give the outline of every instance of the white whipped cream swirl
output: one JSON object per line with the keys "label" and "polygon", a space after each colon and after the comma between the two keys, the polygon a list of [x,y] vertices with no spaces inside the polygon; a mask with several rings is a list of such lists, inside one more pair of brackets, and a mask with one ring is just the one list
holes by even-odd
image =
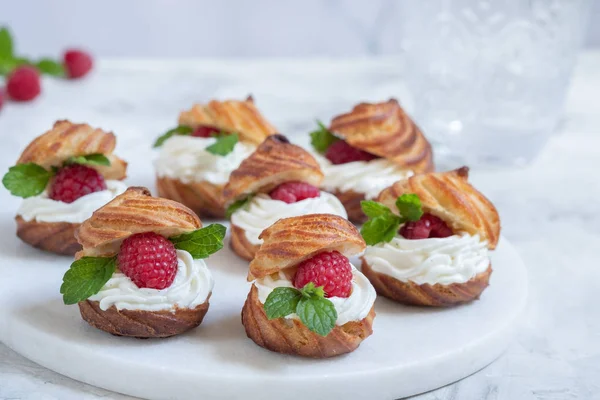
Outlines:
{"label": "white whipped cream swirl", "polygon": [[215,137],[206,138],[187,136],[173,136],[164,142],[161,148],[159,156],[154,163],[158,176],[181,180],[184,183],[207,181],[213,184],[220,185],[227,182],[232,171],[236,169],[256,148],[252,145],[241,142],[236,143],[232,152],[224,156],[216,155],[206,151],[205,148],[217,142]]}
{"label": "white whipped cream swirl", "polygon": [[405,239],[401,236],[397,236],[387,243],[383,242],[373,246],[368,246],[364,255],[365,260],[374,271],[385,274],[403,282],[411,281],[417,284],[440,284],[444,285],[467,282],[478,274],[483,272],[490,266],[490,260],[488,254],[487,242],[480,239],[479,235],[472,236],[466,233],[443,238],[433,238],[414,240]]}
{"label": "white whipped cream swirl", "polygon": [[322,188],[332,192],[337,190],[342,192],[353,191],[359,193],[364,193],[366,199],[374,199],[384,189],[390,186],[397,181],[405,179],[413,175],[412,171],[401,168],[387,159],[382,158],[369,161],[358,161],[342,164],[333,164],[327,159],[321,155],[313,153],[320,165],[325,177],[321,185]]}
{"label": "white whipped cream swirl", "polygon": [[347,214],[344,207],[338,199],[332,194],[325,192],[320,192],[320,196],[315,198],[310,198],[289,204],[283,201],[272,199],[268,194],[259,194],[253,197],[247,206],[238,210],[232,214],[231,220],[232,224],[245,230],[245,235],[248,241],[254,245],[259,245],[263,242],[259,237],[262,231],[280,219],[285,218],[311,214],[332,214],[347,218]]}
{"label": "white whipped cream swirl", "polygon": [[[332,297],[327,298],[333,303],[338,315],[336,325],[340,326],[351,321],[359,321],[365,318],[369,313],[373,305],[376,298],[376,294],[375,290],[367,278],[352,265],[352,271],[353,275],[351,295],[348,298]],[[263,305],[269,295],[276,287],[293,287],[292,282],[288,279],[284,273],[280,271],[278,275],[275,275],[275,280],[271,275],[255,281],[254,284],[257,287],[259,300]],[[290,314],[284,318],[298,319],[297,314]]]}
{"label": "white whipped cream swirl", "polygon": [[17,213],[26,221],[34,221],[52,223],[56,222],[81,223],[92,216],[92,213],[112,200],[112,199],[126,191],[127,185],[121,181],[113,180],[106,180],[107,189],[85,195],[70,203],[50,199],[46,190],[38,196],[23,199],[22,203]]}
{"label": "white whipped cream swirl", "polygon": [[188,251],[177,250],[178,268],[173,283],[167,288],[161,290],[148,288],[140,288],[121,272],[117,271],[99,292],[88,299],[99,302],[100,309],[105,311],[114,305],[119,311],[125,309],[132,310],[153,311],[168,310],[175,312],[177,308],[192,309],[206,301],[214,286],[214,280],[203,259],[194,260]]}

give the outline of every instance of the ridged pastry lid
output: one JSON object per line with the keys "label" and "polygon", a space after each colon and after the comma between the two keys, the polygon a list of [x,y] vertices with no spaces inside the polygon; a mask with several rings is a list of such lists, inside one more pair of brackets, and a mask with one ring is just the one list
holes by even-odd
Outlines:
{"label": "ridged pastry lid", "polygon": [[253,153],[241,163],[239,167],[230,174],[230,178],[224,189],[223,195],[226,206],[238,199],[250,193],[267,192],[281,183],[292,181],[302,181],[318,187],[323,179],[323,174],[318,163],[313,156],[301,147],[291,144],[285,136],[279,134],[270,136],[261,143]]}
{"label": "ridged pastry lid", "polygon": [[93,213],[92,217],[82,223],[76,233],[77,239],[84,249],[77,254],[78,258],[84,256],[111,256],[118,253],[122,241],[133,234],[147,232],[155,232],[168,238],[174,236],[193,231],[202,227],[202,223],[193,211],[178,202],[158,197],[152,197],[148,189],[141,187],[130,187],[123,193]]}
{"label": "ridged pastry lid", "polygon": [[75,124],[69,121],[63,120],[55,123],[52,129],[39,136],[28,145],[19,158],[17,164],[29,163],[33,162],[47,169],[62,165],[64,161],[73,156],[79,156],[99,153],[105,155],[111,162],[111,166],[88,166],[97,170],[107,179],[124,179],[126,175],[126,162],[112,154],[116,145],[116,139],[113,133],[94,128],[87,124]]}
{"label": "ridged pastry lid", "polygon": [[224,101],[219,101],[213,100],[206,104],[196,104],[188,111],[181,112],[179,118],[179,124],[194,127],[202,125],[212,126],[230,132],[238,133],[240,140],[246,142],[257,144],[261,143],[266,137],[276,133],[277,131],[261,114],[255,106],[252,97],[248,97],[245,101],[230,100]]}
{"label": "ridged pastry lid", "polygon": [[479,234],[482,240],[487,240],[489,249],[494,249],[498,243],[500,232],[500,220],[497,210],[491,202],[468,182],[468,167],[463,167],[449,172],[420,174],[398,182],[383,190],[378,196],[377,201],[387,206],[394,211],[398,212],[395,204],[397,197],[403,194],[412,193],[419,196],[424,212],[430,213],[442,219],[455,231],[464,231],[472,235]]}
{"label": "ridged pastry lid", "polygon": [[249,266],[248,281],[258,279],[296,265],[305,260],[319,253],[327,251],[337,251],[348,257],[362,253],[366,247],[365,242],[356,227],[346,219],[332,214],[313,214],[281,219],[263,231],[259,237],[263,242]]}
{"label": "ridged pastry lid", "polygon": [[417,173],[434,171],[432,151],[430,144],[418,127],[404,111],[396,99],[391,99],[386,102],[378,103],[361,103],[357,105],[348,113],[337,116],[331,122],[329,130],[342,137],[352,146],[387,159],[404,168],[412,170]]}

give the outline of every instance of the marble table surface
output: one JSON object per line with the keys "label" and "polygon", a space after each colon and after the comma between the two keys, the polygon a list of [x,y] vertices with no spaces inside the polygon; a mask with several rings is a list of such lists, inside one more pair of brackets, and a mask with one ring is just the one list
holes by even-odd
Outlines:
{"label": "marble table surface", "polygon": [[[588,52],[581,55],[571,87],[561,128],[550,140],[537,159],[526,167],[472,173],[474,182],[498,206],[503,222],[503,233],[516,247],[527,265],[530,279],[530,298],[520,331],[507,352],[490,366],[459,382],[415,398],[420,400],[499,399],[513,400],[600,399],[600,310],[595,303],[600,285],[600,270],[595,253],[600,247],[600,182],[596,174],[600,168],[600,52]],[[380,100],[394,95],[401,98],[405,90],[396,59],[357,59],[350,62],[321,60],[303,61],[237,61],[224,63],[217,61],[104,61],[90,79],[79,82],[45,81],[43,96],[32,104],[22,105],[9,104],[0,114],[0,170],[5,171],[31,139],[48,128],[55,119],[67,118],[114,130],[119,138],[120,153],[136,151],[139,146],[147,146],[164,128],[172,126],[179,111],[194,102],[213,98],[241,97],[252,92],[265,115],[286,134],[303,133],[313,128],[315,117],[325,120],[359,100]],[[31,362],[0,344],[0,399],[49,400],[130,399],[64,377]],[[14,204],[3,192],[0,204]],[[133,164],[130,168],[149,168]]]}

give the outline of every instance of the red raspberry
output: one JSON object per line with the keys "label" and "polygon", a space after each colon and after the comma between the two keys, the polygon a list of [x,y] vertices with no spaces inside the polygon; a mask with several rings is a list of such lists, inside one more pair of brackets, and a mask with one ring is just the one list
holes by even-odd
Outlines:
{"label": "red raspberry", "polygon": [[67,75],[70,79],[74,79],[82,77],[88,73],[92,69],[93,61],[91,57],[88,53],[78,50],[72,49],[68,49],[64,54],[63,61],[66,71]]}
{"label": "red raspberry", "polygon": [[91,193],[107,189],[105,181],[102,175],[97,171],[91,168],[78,164],[73,164],[60,169],[56,175],[51,186],[49,196],[51,199],[67,203],[71,203],[79,198]]}
{"label": "red raspberry", "polygon": [[191,135],[191,136],[198,137],[208,138],[218,134],[222,131],[221,130],[215,127],[209,126],[200,126],[195,128]]}
{"label": "red raspberry", "polygon": [[294,286],[299,289],[303,288],[307,283],[311,282],[317,287],[323,286],[326,297],[341,297],[346,298],[350,296],[352,288],[352,268],[348,258],[336,251],[330,252],[323,252],[299,264],[293,282]]}
{"label": "red raspberry", "polygon": [[0,87],[0,110],[2,109],[4,102],[4,92]]}
{"label": "red raspberry", "polygon": [[175,277],[178,266],[178,261],[175,246],[169,240],[158,234],[151,232],[135,234],[125,239],[121,245],[119,253],[117,257],[117,265],[121,272],[127,276],[140,288],[165,289],[171,285]]}
{"label": "red raspberry", "polygon": [[270,192],[270,195],[272,199],[283,201],[289,204],[310,198],[320,197],[320,192],[319,188],[304,182],[294,181],[292,182],[287,182],[280,185]]}
{"label": "red raspberry", "polygon": [[34,67],[28,66],[21,66],[14,70],[7,78],[6,91],[10,98],[16,101],[30,101],[37,97],[41,91],[41,85],[38,71]]}
{"label": "red raspberry", "polygon": [[370,161],[379,157],[377,156],[353,147],[343,140],[339,140],[330,145],[325,154],[325,157],[334,164],[343,164],[355,161]]}
{"label": "red raspberry", "polygon": [[419,221],[409,221],[401,228],[399,233],[406,239],[442,238],[454,235],[452,231],[443,220],[431,214],[424,214]]}

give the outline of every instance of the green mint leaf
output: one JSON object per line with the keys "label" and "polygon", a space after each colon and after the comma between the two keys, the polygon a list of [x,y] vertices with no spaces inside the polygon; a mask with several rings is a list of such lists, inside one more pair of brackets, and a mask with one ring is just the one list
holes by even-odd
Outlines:
{"label": "green mint leaf", "polygon": [[60,293],[63,294],[63,302],[68,305],[77,303],[87,299],[100,291],[112,276],[116,268],[116,257],[84,257],[72,263],[70,268],[65,274],[63,278],[63,282],[60,288]]}
{"label": "green mint leaf", "polygon": [[312,296],[310,297],[302,297],[299,301],[296,308],[296,313],[304,325],[310,330],[322,336],[327,336],[335,326],[337,318],[337,312],[332,302],[329,300],[319,296]]}
{"label": "green mint leaf", "polygon": [[12,36],[10,32],[5,26],[0,29],[0,58],[7,59],[12,59],[14,56],[14,46]]}
{"label": "green mint leaf", "polygon": [[375,218],[384,215],[391,214],[392,212],[388,207],[382,204],[375,201],[369,200],[364,200],[360,202],[361,208],[364,214],[371,218]]}
{"label": "green mint leaf", "polygon": [[0,75],[7,75],[11,72],[17,67],[28,64],[30,65],[32,63],[28,59],[20,57],[12,58],[6,58],[0,57]]}
{"label": "green mint leaf", "polygon": [[233,214],[234,213],[240,209],[244,208],[245,209],[250,202],[254,196],[255,195],[250,195],[246,197],[246,198],[238,200],[233,203],[227,207],[226,212],[226,218],[230,219]]}
{"label": "green mint leaf", "polygon": [[319,121],[316,121],[320,128],[310,133],[311,139],[311,144],[315,150],[322,154],[326,152],[329,146],[340,139],[334,135]]}
{"label": "green mint leaf", "polygon": [[202,259],[207,257],[223,248],[223,241],[226,231],[226,227],[219,224],[212,224],[192,232],[173,237],[168,239],[175,245],[176,249],[184,250],[190,253],[194,259]]}
{"label": "green mint leaf", "polygon": [[232,152],[239,139],[238,135],[236,133],[227,135],[228,134],[218,136],[216,142],[205,149],[209,153],[217,155],[224,156]]}
{"label": "green mint leaf", "polygon": [[19,197],[26,198],[38,195],[44,191],[53,173],[34,163],[29,163],[25,164],[19,164],[9,168],[9,170],[4,176],[2,180],[3,185],[14,195]]}
{"label": "green mint leaf", "polygon": [[290,314],[295,313],[298,303],[302,297],[300,291],[291,287],[277,287],[268,296],[264,304],[264,310],[269,320],[284,317]]}
{"label": "green mint leaf", "polygon": [[305,297],[311,297],[316,296],[323,297],[326,295],[322,286],[316,288],[313,282],[308,282],[301,290],[301,294]]}
{"label": "green mint leaf", "polygon": [[192,127],[181,125],[168,131],[164,134],[159,137],[155,142],[153,146],[154,148],[162,146],[165,141],[173,136],[180,135],[190,135],[193,131]]}
{"label": "green mint leaf", "polygon": [[69,158],[65,161],[65,164],[76,164],[98,166],[110,166],[110,161],[105,155],[97,153],[98,154],[92,154],[80,156],[73,156]]}
{"label": "green mint leaf", "polygon": [[367,245],[374,245],[381,242],[388,242],[392,240],[396,234],[402,221],[400,217],[394,214],[391,213],[383,215],[368,220],[362,227],[360,232]]}
{"label": "green mint leaf", "polygon": [[51,59],[45,58],[38,61],[35,65],[40,72],[44,74],[54,76],[61,77],[65,75],[65,71],[64,66],[60,63]]}
{"label": "green mint leaf", "polygon": [[398,209],[401,216],[405,219],[412,221],[418,221],[423,214],[419,197],[415,194],[402,194],[396,201],[396,205]]}

